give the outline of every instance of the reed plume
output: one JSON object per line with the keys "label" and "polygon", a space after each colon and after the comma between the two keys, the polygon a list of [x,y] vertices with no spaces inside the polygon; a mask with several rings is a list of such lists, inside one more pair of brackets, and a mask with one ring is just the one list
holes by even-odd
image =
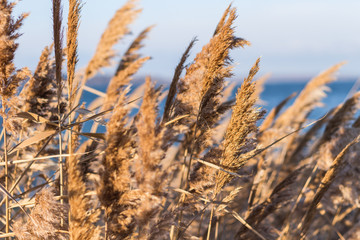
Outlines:
{"label": "reed plume", "polygon": [[[303,173],[304,167],[300,167],[290,174],[281,182],[276,186],[270,195],[268,199],[251,209],[245,221],[253,227],[257,227],[263,221],[264,221],[267,216],[288,205],[295,194],[294,187],[296,190],[297,182],[299,179],[299,175]],[[236,235],[238,239],[251,238],[252,234],[250,230],[243,225],[239,230]]]}
{"label": "reed plume", "polygon": [[[16,43],[21,34],[18,32],[23,23],[23,21],[27,16],[27,14],[22,14],[15,20],[12,15],[13,9],[16,3],[10,3],[5,0],[0,1],[0,9],[1,15],[0,20],[0,34],[1,38],[0,43],[0,49],[1,55],[0,59],[1,65],[0,82],[1,87],[0,90],[0,94],[2,98],[2,103],[5,107],[7,104],[7,100],[13,96],[14,96],[21,81],[25,80],[30,74],[28,68],[16,69],[13,62],[14,58],[14,54],[18,47],[18,43]],[[5,113],[2,113],[4,117]]]}
{"label": "reed plume", "polygon": [[106,145],[105,154],[102,161],[103,170],[100,172],[101,180],[98,191],[99,199],[105,210],[106,235],[112,240],[118,236],[125,237],[131,234],[135,226],[133,216],[132,218],[126,215],[131,213],[133,204],[131,201],[136,199],[136,196],[128,194],[130,187],[131,177],[129,169],[130,161],[132,158],[133,146],[134,142],[132,138],[132,131],[126,127],[126,116],[128,112],[125,104],[126,98],[126,91],[122,91],[118,99],[117,104],[114,108],[113,113],[107,125]]}
{"label": "reed plume", "polygon": [[61,226],[61,219],[65,219],[67,214],[67,209],[65,205],[61,205],[54,197],[53,189],[45,189],[36,195],[35,200],[35,206],[32,210],[30,214],[32,220],[29,220],[24,223],[21,220],[16,222],[14,226],[14,231],[17,238],[22,240],[29,239],[68,239],[68,233],[65,231],[63,231],[65,226]]}
{"label": "reed plume", "polygon": [[146,81],[145,91],[142,104],[140,108],[136,123],[137,133],[139,138],[138,143],[139,152],[138,153],[138,159],[135,159],[135,176],[139,188],[147,192],[155,194],[159,194],[164,192],[156,188],[160,189],[164,180],[160,177],[161,171],[160,162],[164,154],[161,149],[162,141],[162,134],[156,122],[157,120],[157,102],[159,94],[151,83],[150,77]]}
{"label": "reed plume", "polygon": [[145,57],[137,59],[130,63],[128,63],[128,67],[118,71],[115,76],[111,79],[107,92],[107,93],[103,107],[104,111],[109,109],[116,103],[116,99],[117,99],[120,92],[124,90],[131,80],[133,75],[141,68],[144,63],[150,59],[149,57]]}
{"label": "reed plume", "polygon": [[[146,28],[135,37],[120,59],[105,93],[84,84],[104,67],[108,67],[116,56],[114,45],[130,32],[129,26],[140,12],[136,0],[130,0],[114,14],[101,38],[94,54],[84,70],[77,69],[80,20],[82,0],[70,0],[67,21],[66,46],[62,44],[62,12],[60,0],[53,0],[53,44],[43,50],[35,72],[31,75],[26,68],[17,70],[13,62],[19,36],[19,31],[26,14],[16,18],[12,16],[15,3],[0,0],[0,83],[2,127],[0,134],[1,153],[0,170],[0,190],[3,197],[0,201],[0,238],[35,239],[270,239],[355,239],[359,231],[359,204],[360,188],[359,148],[360,120],[358,116],[360,93],[355,93],[343,103],[335,107],[325,116],[310,124],[310,113],[322,104],[328,84],[335,80],[335,74],[343,63],[334,66],[311,80],[292,104],[293,94],[278,104],[260,125],[264,113],[260,99],[264,78],[254,79],[259,69],[259,58],[233,96],[238,83],[229,81],[233,76],[232,50],[251,43],[235,36],[236,9],[231,5],[226,9],[209,41],[189,64],[187,61],[197,38],[190,42],[175,69],[168,93],[147,77],[142,85],[134,89],[131,81],[150,58],[140,53],[152,27]],[[96,94],[98,98],[89,104],[83,90]],[[66,58],[66,69],[61,67]]]}
{"label": "reed plume", "polygon": [[231,49],[242,46],[249,45],[249,42],[243,39],[235,37],[232,25],[236,17],[235,8],[230,11],[226,11],[223,17],[227,21],[222,25],[218,26],[219,30],[213,37],[208,44],[203,47],[202,51],[198,53],[194,61],[186,70],[185,76],[179,81],[178,88],[178,94],[176,98],[174,112],[174,116],[190,115],[187,118],[178,122],[190,126],[192,122],[197,124],[200,134],[197,138],[197,145],[202,145],[207,137],[201,135],[205,134],[218,118],[217,109],[220,103],[220,98],[224,83],[224,79],[231,76],[231,67],[229,66],[231,62],[229,55]]}
{"label": "reed plume", "polygon": [[136,217],[137,224],[139,225],[139,237],[146,240],[156,228],[158,215],[161,210],[161,203],[164,202],[166,181],[167,176],[165,171],[162,169],[161,162],[164,157],[164,152],[161,147],[163,144],[163,132],[157,120],[158,113],[157,110],[157,103],[160,91],[156,90],[149,77],[146,80],[145,92],[136,123],[138,138],[138,153],[134,160],[135,179],[137,183],[137,188],[143,193],[143,201],[139,203],[137,216]]}
{"label": "reed plume", "polygon": [[[258,66],[260,59],[258,59],[250,71],[248,76],[244,81],[238,91],[236,98],[236,102],[234,106],[231,119],[225,135],[224,150],[223,157],[220,165],[231,171],[238,171],[246,162],[246,157],[249,153],[253,153],[256,148],[256,141],[250,137],[251,135],[257,132],[256,122],[263,116],[263,112],[254,107],[256,100],[253,95],[255,91],[255,85],[252,81],[260,66]],[[216,177],[216,181],[215,194],[219,193],[222,187],[231,180],[233,176],[223,172],[219,171]]]}
{"label": "reed plume", "polygon": [[[317,107],[322,106],[321,100],[326,96],[325,91],[329,90],[327,85],[336,79],[335,74],[344,63],[339,63],[321,73],[310,81],[301,92],[295,100],[293,104],[274,120],[272,120],[272,127],[266,131],[266,129],[259,137],[260,143],[265,146],[270,144],[276,139],[286,134],[290,131],[301,128],[305,123],[309,114]],[[296,149],[296,144],[299,136],[299,132],[295,132],[288,137],[287,141],[279,144],[268,151],[262,153],[259,157],[259,161],[257,165],[257,174],[255,178],[252,192],[250,198],[249,197],[250,206],[255,202],[264,201],[268,196],[269,191],[274,188],[277,183],[286,177],[286,176],[297,164],[297,162],[290,162],[291,159],[294,160],[296,159],[291,157]],[[265,120],[264,125],[260,128],[264,130],[266,126],[271,126],[271,121],[279,110],[275,108],[274,115],[270,118]],[[284,168],[282,172],[287,174],[278,174],[279,171],[270,172],[269,165],[275,165],[280,168]],[[265,184],[263,184],[265,179],[272,179]],[[287,100],[278,106],[282,107]],[[259,185],[262,185],[261,189],[257,189]],[[280,151],[277,149],[283,149]]]}
{"label": "reed plume", "polygon": [[[73,133],[73,129],[70,129],[68,148],[69,156],[67,159],[67,184],[69,200],[69,223],[70,239],[98,239],[100,231],[95,225],[95,224],[98,219],[96,214],[92,213],[91,207],[90,198],[86,196],[87,190],[85,173],[81,171],[80,158],[73,156],[78,140],[78,135]],[[81,6],[81,1],[77,0],[70,0],[69,3],[68,26],[67,35],[67,79],[68,101],[68,111],[71,112],[74,100],[76,87],[74,88],[75,69],[78,59],[77,52],[78,42],[77,38],[79,25]],[[81,125],[76,125],[74,130],[81,131]],[[70,113],[69,121],[71,124],[72,118]]]}
{"label": "reed plume", "polygon": [[320,201],[335,179],[337,175],[341,169],[344,165],[344,157],[345,155],[353,145],[359,142],[360,138],[358,135],[357,137],[347,144],[343,150],[337,155],[332,164],[330,168],[322,179],[319,187],[316,191],[315,195],[304,217],[298,227],[300,231],[301,238],[304,238],[311,224],[316,212],[316,209]]}
{"label": "reed plume", "polygon": [[115,56],[115,52],[112,48],[117,42],[127,34],[131,33],[130,32],[128,25],[132,23],[140,12],[142,10],[136,9],[136,0],[129,0],[123,7],[117,10],[115,14],[108,24],[107,28],[102,35],[94,55],[89,62],[87,66],[85,71],[85,75],[84,79],[88,79],[92,77],[97,73],[100,68],[110,66],[110,60]]}
{"label": "reed plume", "polygon": [[[3,157],[5,164],[4,174],[5,178],[4,184],[6,190],[9,190],[9,177],[8,154],[7,143],[8,145],[7,137],[8,129],[12,126],[8,126],[7,118],[8,118],[7,110],[10,98],[14,96],[20,83],[30,75],[28,68],[16,69],[14,63],[14,55],[18,45],[17,40],[21,35],[18,31],[27,15],[28,14],[22,14],[16,20],[12,15],[13,9],[16,3],[10,3],[6,0],[1,0],[0,3],[0,75],[0,85],[1,107],[0,114],[2,118],[4,135],[3,141],[4,143],[4,155]],[[9,208],[9,197],[5,195],[5,232],[9,234],[10,226],[10,220],[11,214]]]}
{"label": "reed plume", "polygon": [[71,239],[99,239],[100,229],[95,225],[98,220],[98,213],[92,209],[93,207],[90,199],[87,195],[87,189],[83,171],[81,170],[80,159],[74,156],[68,158],[67,165],[67,174],[68,178],[67,183],[69,202],[69,230]]}
{"label": "reed plume", "polygon": [[286,125],[290,123],[294,124],[295,129],[296,128],[303,123],[306,117],[314,108],[322,105],[320,101],[326,96],[325,91],[329,90],[326,85],[336,80],[335,74],[346,62],[342,62],[333,66],[327,70],[321,73],[310,81],[296,99],[293,105],[284,112],[278,119],[276,124],[277,126]]}
{"label": "reed plume", "polygon": [[190,51],[195,43],[197,39],[195,37],[189,44],[182,56],[180,61],[177,66],[175,70],[173,78],[169,88],[169,93],[168,93],[164,109],[163,118],[163,122],[164,122],[168,121],[172,112],[174,108],[174,102],[177,92],[177,86],[182,72],[185,67],[184,65],[186,61],[189,56]]}
{"label": "reed plume", "polygon": [[69,6],[68,23],[66,51],[67,51],[67,81],[69,109],[70,112],[73,103],[75,94],[74,89],[75,67],[78,61],[78,56],[77,51],[78,45],[78,41],[77,39],[79,26],[81,6],[81,1],[77,0],[69,0]]}
{"label": "reed plume", "polygon": [[336,110],[332,117],[329,121],[322,136],[317,144],[317,146],[314,146],[314,150],[315,150],[321,145],[324,143],[329,141],[334,135],[342,125],[346,125],[349,121],[353,119],[354,116],[357,111],[360,99],[360,92],[356,92],[353,96],[348,99],[347,99],[345,103],[341,105],[341,107],[337,109]]}
{"label": "reed plume", "polygon": [[23,111],[35,113],[39,115],[48,119],[51,119],[51,115],[48,113],[54,112],[53,109],[52,104],[55,100],[56,95],[56,91],[54,90],[56,86],[55,79],[55,62],[51,54],[53,47],[52,45],[48,47],[45,47],[41,54],[39,62],[33,75],[26,84],[20,95],[24,100],[24,104],[22,108]]}
{"label": "reed plume", "polygon": [[186,129],[182,149],[184,152],[188,152],[189,157],[183,157],[187,163],[187,173],[183,176],[184,181],[181,181],[181,185],[187,185],[192,171],[192,159],[198,157],[204,149],[212,145],[212,129],[221,118],[223,113],[228,109],[222,108],[221,101],[222,98],[221,93],[224,87],[224,80],[232,76],[231,58],[229,54],[232,49],[249,45],[248,41],[234,36],[234,30],[232,26],[236,18],[236,10],[230,7],[226,10],[222,18],[224,22],[219,23],[215,34],[196,56],[193,63],[187,68],[185,76],[179,80],[178,87],[178,92],[174,102],[173,113],[172,118],[183,116],[187,117],[177,121],[175,125],[180,126],[184,129]]}
{"label": "reed plume", "polygon": [[62,89],[63,88],[62,83],[62,78],[61,74],[63,58],[63,39],[62,18],[62,11],[61,0],[53,0],[53,16],[52,14],[53,20],[53,38],[54,42],[55,58],[55,75],[58,89],[57,92],[58,99],[62,98],[61,97]]}
{"label": "reed plume", "polygon": [[152,30],[153,26],[151,26],[146,28],[133,40],[133,41],[123,56],[120,62],[117,67],[115,75],[120,71],[121,71],[127,68],[133,62],[134,62],[142,56],[137,52],[144,47],[143,41],[147,38],[150,31]]}

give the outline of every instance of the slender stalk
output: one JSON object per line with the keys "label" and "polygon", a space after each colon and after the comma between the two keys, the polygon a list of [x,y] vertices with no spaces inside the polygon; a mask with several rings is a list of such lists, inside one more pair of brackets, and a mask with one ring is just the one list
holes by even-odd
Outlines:
{"label": "slender stalk", "polygon": [[215,234],[215,238],[213,239],[217,240],[218,239],[219,231],[219,225],[220,225],[219,221],[220,221],[218,217],[216,217],[216,221]]}
{"label": "slender stalk", "polygon": [[197,235],[200,236],[201,232],[202,223],[204,219],[204,214],[202,214],[200,218],[198,230]]}
{"label": "slender stalk", "polygon": [[281,233],[279,237],[279,239],[284,240],[288,237],[288,235],[290,228],[291,218],[293,215],[305,191],[308,187],[310,183],[313,179],[318,168],[318,163],[320,162],[317,162],[313,169],[302,188],[301,189],[297,198],[291,210],[288,214],[285,219],[286,219],[286,224]]}
{"label": "slender stalk", "polygon": [[[73,155],[72,157],[73,151],[73,144],[72,137],[73,135],[72,128],[69,129],[68,140],[68,155],[69,155],[68,159],[68,163],[73,161]],[[71,212],[70,210],[68,214],[69,223],[70,225],[71,217]],[[69,124],[71,124],[72,118],[71,119],[71,114],[69,114]],[[68,101],[69,104],[69,107],[71,107],[71,103],[70,100]],[[69,90],[69,100],[70,99],[70,92]],[[71,108],[69,108],[69,111],[71,111]],[[60,174],[61,177],[64,174]],[[59,154],[61,155],[62,153],[60,152]],[[59,169],[62,171],[62,168]],[[62,181],[60,180],[60,182],[64,182]],[[60,135],[61,137],[61,134]]]}
{"label": "slender stalk", "polygon": [[[62,150],[63,146],[62,141],[62,137],[61,130],[59,132],[59,163],[58,161],[59,169],[59,185],[60,203],[63,204],[64,202],[63,198],[64,194],[64,180],[63,163]],[[60,102],[60,98],[58,98],[58,119],[59,123],[58,124],[58,128],[61,129],[61,111]],[[61,218],[61,226],[63,226],[64,222],[63,223],[63,218]],[[70,137],[71,139],[71,135],[70,133]],[[58,88],[59,90],[59,87]]]}
{"label": "slender stalk", "polygon": [[[68,20],[67,43],[67,72],[68,100],[67,98],[69,115],[68,116],[69,126],[72,122],[72,113],[71,115],[73,98],[74,97],[73,92],[73,83],[75,76],[75,67],[78,60],[77,55],[77,48],[78,44],[77,39],[77,33],[79,25],[80,9],[81,8],[79,0],[69,0],[69,11]],[[69,156],[68,159],[68,163],[72,163],[74,160],[72,155],[73,153],[73,138],[72,140],[73,134],[72,127],[70,127],[68,137],[68,152]],[[69,225],[71,226],[71,222],[72,220],[71,215],[72,209],[69,213]],[[75,171],[73,168],[68,171]],[[73,189],[69,189],[70,192]]]}
{"label": "slender stalk", "polygon": [[[190,177],[190,174],[192,162],[194,147],[193,145],[190,145],[186,150],[184,158],[184,165],[186,165],[186,159],[189,151],[189,153],[190,153],[187,171],[185,180],[185,184],[183,181],[183,175],[180,182],[180,188],[182,188],[186,190],[188,190]],[[201,111],[201,104],[200,104],[198,113],[192,138],[195,139],[196,134],[198,127],[198,123]],[[183,204],[184,203],[186,199],[186,195],[183,193],[180,198],[179,200],[179,204]],[[180,212],[178,220],[179,227],[182,220],[183,214],[183,208]]]}
{"label": "slender stalk", "polygon": [[[9,186],[9,178],[8,173],[9,175],[8,164],[8,157],[7,140],[6,131],[7,133],[6,126],[6,119],[7,118],[3,117],[4,141],[4,150],[5,170],[5,187],[8,192]],[[9,202],[9,198],[7,194],[5,197],[5,205],[6,219],[6,223],[5,232],[8,233],[9,233],[10,228],[9,227],[10,219]],[[5,115],[5,110],[4,97],[2,97],[2,110]],[[5,239],[9,239],[8,237]]]}
{"label": "slender stalk", "polygon": [[[63,199],[62,197],[64,193],[63,185],[64,185],[63,167],[62,147],[62,136],[60,131],[59,133],[59,179],[60,195],[61,199],[60,200],[61,204],[63,204]],[[59,106],[58,108],[59,124],[59,128],[61,128],[60,113]]]}
{"label": "slender stalk", "polygon": [[212,220],[214,212],[214,207],[212,207],[210,217],[208,228],[207,235],[207,240],[208,240],[210,239],[211,231]]}
{"label": "slender stalk", "polygon": [[[189,152],[190,152],[187,175],[186,176],[184,189],[185,187],[186,191],[189,185],[190,175],[190,174],[192,162],[194,151],[194,146],[193,144],[189,146]],[[195,143],[196,141],[196,135],[198,128],[200,116],[202,108],[202,104],[203,103],[201,102],[199,107],[194,129],[193,136],[192,138],[195,139]],[[203,97],[202,101],[204,100],[204,98]]]}
{"label": "slender stalk", "polygon": [[[32,160],[26,167],[23,171],[22,173],[14,182],[12,186],[8,192],[11,193],[14,191],[14,190],[18,185],[22,179],[25,175],[28,170],[29,172],[29,170],[34,162],[36,161],[34,160]],[[34,157],[35,158],[37,158],[42,152],[49,143],[50,141],[54,136],[54,134],[52,137],[51,135],[42,147]],[[0,207],[2,205],[4,201],[1,201],[0,203]]]}
{"label": "slender stalk", "polygon": [[[62,196],[64,195],[64,178],[63,165],[62,148],[61,121],[61,105],[62,83],[61,70],[63,57],[62,56],[63,52],[62,47],[62,25],[61,27],[62,17],[61,0],[53,0],[53,33],[54,43],[55,57],[56,71],[57,95],[57,108],[58,112],[59,144],[59,155],[60,155],[58,164],[59,166],[59,181],[60,201],[63,205],[63,200]],[[61,219],[61,226],[63,226],[63,219]]]}
{"label": "slender stalk", "polygon": [[105,235],[104,239],[107,240],[108,238],[108,224],[106,220],[105,222],[105,226],[104,227],[105,231]]}

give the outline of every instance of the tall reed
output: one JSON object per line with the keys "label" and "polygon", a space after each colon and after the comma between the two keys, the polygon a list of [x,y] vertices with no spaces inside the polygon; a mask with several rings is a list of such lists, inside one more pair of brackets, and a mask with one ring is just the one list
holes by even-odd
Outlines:
{"label": "tall reed", "polygon": [[[68,18],[62,18],[62,0],[52,0],[53,43],[43,49],[36,70],[32,74],[27,68],[17,69],[13,62],[21,27],[27,14],[13,17],[15,3],[0,0],[0,83],[2,130],[1,136],[0,189],[3,197],[0,201],[0,238],[33,239],[286,239],[352,239],[360,232],[359,197],[359,147],[360,121],[358,115],[360,93],[355,93],[342,103],[330,110],[326,116],[314,121],[309,118],[311,112],[321,104],[330,83],[336,80],[335,74],[344,63],[335,65],[311,80],[299,94],[294,93],[282,101],[265,116],[260,97],[266,77],[254,78],[260,69],[260,58],[256,61],[243,81],[230,83],[235,65],[231,58],[233,49],[247,46],[251,43],[236,36],[236,9],[230,5],[221,17],[210,40],[196,55],[193,60],[189,60],[197,38],[191,39],[174,71],[168,92],[156,84],[156,77],[140,77],[136,74],[151,57],[140,54],[153,27],[147,27],[135,36],[114,68],[105,93],[88,86],[88,80],[94,78],[101,68],[110,66],[118,56],[114,46],[130,32],[130,26],[141,11],[136,0],[129,0],[117,11],[105,29],[93,56],[83,71],[78,69],[78,35],[83,1],[69,0]],[[91,103],[85,103],[84,91],[90,91],[98,97]],[[143,84],[135,88],[134,78],[142,78]],[[66,25],[66,41],[63,41],[63,20]]]}

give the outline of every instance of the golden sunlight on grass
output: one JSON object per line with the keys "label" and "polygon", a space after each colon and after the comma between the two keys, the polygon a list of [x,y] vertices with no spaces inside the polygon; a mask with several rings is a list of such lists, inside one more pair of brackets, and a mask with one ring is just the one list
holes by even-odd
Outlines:
{"label": "golden sunlight on grass", "polygon": [[[1,193],[0,224],[0,238],[21,239],[206,239],[358,239],[360,232],[359,195],[360,189],[359,158],[360,118],[354,117],[359,107],[360,94],[356,93],[315,122],[309,121],[309,114],[321,105],[329,84],[336,79],[335,74],[344,63],[337,64],[313,78],[297,96],[291,95],[267,114],[259,105],[265,77],[256,80],[260,65],[260,57],[254,64],[234,95],[230,94],[236,85],[227,83],[232,76],[233,64],[230,54],[233,49],[248,47],[250,42],[235,35],[236,9],[230,6],[224,12],[210,40],[191,62],[188,58],[197,39],[192,39],[183,54],[179,53],[180,60],[167,93],[149,77],[145,78],[142,86],[132,89],[132,78],[151,57],[138,54],[152,28],[147,26],[133,41],[120,60],[105,92],[89,87],[88,82],[103,68],[111,65],[116,54],[113,46],[130,33],[130,25],[141,11],[136,0],[130,0],[116,12],[102,35],[94,55],[83,70],[75,69],[78,58],[78,33],[82,7],[82,0],[69,0],[69,18],[63,18],[61,0],[52,0],[53,42],[45,46],[35,71],[16,68],[13,62],[21,27],[27,15],[13,16],[14,2],[0,0],[0,85],[2,126],[1,135],[0,189]],[[83,94],[87,91],[97,94],[97,98],[85,106]],[[292,98],[296,100],[289,106],[285,104]]]}

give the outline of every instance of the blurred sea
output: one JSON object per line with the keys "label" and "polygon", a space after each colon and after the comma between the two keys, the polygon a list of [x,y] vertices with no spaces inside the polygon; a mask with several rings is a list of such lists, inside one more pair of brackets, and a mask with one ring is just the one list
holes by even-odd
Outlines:
{"label": "blurred sea", "polygon": [[[349,97],[350,91],[353,93],[358,89],[353,89],[356,79],[352,81],[344,81],[340,80],[329,85],[329,92],[327,92],[327,96],[323,99],[323,106],[315,109],[310,116],[310,119],[316,119],[321,117],[327,113],[331,109],[339,104],[343,102]],[[261,95],[261,99],[264,103],[263,107],[268,111],[269,111],[283,100],[294,92],[300,93],[300,92],[305,86],[307,82],[300,82],[286,83],[280,82],[282,83],[271,83],[265,84],[264,90]],[[294,99],[291,100],[285,107],[293,103]]]}
{"label": "blurred sea", "polygon": [[[307,83],[306,81],[286,82],[273,82],[269,82],[264,85],[264,90],[261,95],[261,106],[268,112],[286,98],[290,95],[295,92],[299,94],[302,89],[304,88]],[[347,78],[348,79],[339,79],[335,82],[329,85],[329,91],[327,92],[327,96],[323,100],[324,106],[320,108],[315,109],[310,116],[310,119],[316,119],[321,117],[325,114],[331,109],[344,101],[349,95],[350,91],[355,91],[358,89],[353,89],[356,79],[355,78],[351,79]],[[101,91],[105,92],[108,83],[107,80],[99,78],[96,82],[89,83],[91,86]],[[96,96],[90,93],[84,92],[85,95],[83,100],[88,103]],[[141,84],[141,80],[138,79],[134,81],[134,89],[137,85]],[[162,82],[164,89],[167,89],[169,83]],[[284,109],[288,106],[294,102],[295,97],[286,105]],[[235,92],[235,88],[233,97],[235,97]],[[162,109],[160,105],[160,111]]]}
{"label": "blurred sea", "polygon": [[[299,93],[305,86],[307,82],[303,81],[299,81],[295,82],[270,82],[264,85],[264,90],[261,95],[261,104],[260,106],[268,112],[288,96],[295,92]],[[329,92],[327,92],[327,96],[323,100],[324,106],[320,108],[316,108],[309,117],[310,120],[315,120],[321,117],[334,107],[342,103],[351,95],[348,94],[352,91],[352,95],[357,89],[353,89],[356,79],[341,79],[329,85]],[[108,84],[109,78],[103,77],[98,77],[93,81],[88,82],[90,86],[100,91],[105,92]],[[97,96],[84,90],[81,102],[88,106]],[[91,121],[84,124],[83,132],[89,132],[91,128]],[[105,132],[107,128],[103,125],[99,125],[98,132]],[[134,89],[143,82],[142,80],[138,80],[134,81]],[[167,90],[169,83],[162,82],[163,88]],[[283,110],[294,102],[294,97],[283,109]],[[159,109],[161,115],[164,104],[163,100]],[[2,120],[0,117],[0,125],[2,129]],[[236,88],[235,88],[233,97],[235,97]]]}

